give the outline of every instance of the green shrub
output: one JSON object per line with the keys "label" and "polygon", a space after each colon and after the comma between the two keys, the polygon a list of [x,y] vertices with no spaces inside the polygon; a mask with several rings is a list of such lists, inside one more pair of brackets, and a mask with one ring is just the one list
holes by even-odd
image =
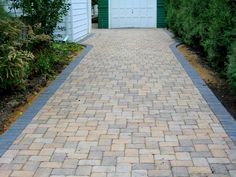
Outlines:
{"label": "green shrub", "polygon": [[235,93],[236,95],[236,41],[232,46],[232,47],[229,57],[229,62],[227,71],[228,81],[231,88],[234,94]]}
{"label": "green shrub", "polygon": [[11,19],[5,19],[0,20],[0,92],[2,93],[9,90],[17,90],[25,88],[25,81],[30,78],[37,76],[50,77],[54,76],[55,71],[62,69],[62,68],[71,61],[67,57],[81,49],[81,45],[73,43],[52,42],[50,36],[44,34],[36,35],[33,31],[31,27],[26,25],[18,19],[9,18]]}
{"label": "green shrub", "polygon": [[[208,60],[210,65],[218,72],[223,76],[228,76],[232,86],[232,66],[234,62],[231,59],[230,63],[227,59],[232,58],[232,54],[228,57],[230,49],[232,44],[236,39],[236,0],[206,0],[202,1],[196,0],[166,0],[166,15],[168,27],[174,32],[177,37],[187,44],[198,48],[206,56]],[[226,67],[229,62],[229,68]]]}
{"label": "green shrub", "polygon": [[4,20],[0,20],[0,45],[6,44],[10,46],[16,47],[18,49],[27,50],[33,52],[40,50],[41,48],[45,48],[48,47],[51,40],[50,36],[44,34],[36,35],[33,31],[31,27],[26,25],[18,19],[2,19]]}
{"label": "green shrub", "polygon": [[8,18],[10,19],[1,19],[0,22],[0,92],[3,92],[7,90],[11,90],[24,89],[24,82],[32,73],[32,68],[30,64],[35,62],[35,58],[33,52],[35,53],[42,50],[42,48],[47,48],[50,44],[50,37],[46,35],[35,35],[30,26],[27,26],[18,19]]}
{"label": "green shrub", "polygon": [[235,11],[232,6],[228,3],[227,4],[227,0],[211,0],[209,6],[209,10],[208,8],[207,14],[209,17],[208,26],[208,30],[206,36],[203,40],[202,44],[207,54],[210,63],[212,67],[223,74],[225,71],[227,61],[227,57],[226,57],[233,41],[236,37],[236,34],[232,31],[236,26],[234,26],[236,22],[233,18],[234,18],[233,14],[236,15]]}
{"label": "green shrub", "polygon": [[33,54],[29,52],[25,51],[22,50],[22,46],[24,42],[21,28],[25,25],[18,20],[14,19],[1,19],[0,22],[0,91],[2,92],[6,90],[20,89],[25,87],[24,86],[23,84],[28,75],[28,61],[32,59],[33,59]]}
{"label": "green shrub", "polygon": [[[12,4],[12,8],[15,9],[21,9],[23,12],[22,18],[24,22],[32,26],[35,29],[33,29],[36,34],[45,34],[49,35],[53,38],[53,33],[56,28],[57,28],[57,24],[63,20],[63,18],[67,13],[69,9],[70,4],[66,2],[68,1],[66,0],[10,0]],[[40,26],[40,28],[37,27]]]}
{"label": "green shrub", "polygon": [[172,31],[186,43],[197,47],[201,49],[206,54],[210,64],[215,69],[220,72],[224,72],[226,67],[227,59],[228,52],[232,42],[236,39],[236,1],[228,0],[206,0],[202,1],[196,0],[166,0],[167,22]]}
{"label": "green shrub", "polygon": [[12,90],[16,88],[20,88],[20,89],[24,88],[24,82],[28,75],[29,68],[28,67],[28,61],[33,59],[34,57],[32,53],[26,51],[18,50],[17,50],[13,47],[8,47],[7,45],[3,45],[0,47],[0,51],[4,51],[0,57],[0,91],[3,90]]}

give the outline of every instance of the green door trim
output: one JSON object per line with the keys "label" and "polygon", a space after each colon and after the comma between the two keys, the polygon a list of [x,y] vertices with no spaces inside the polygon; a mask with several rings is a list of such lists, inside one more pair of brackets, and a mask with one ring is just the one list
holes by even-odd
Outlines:
{"label": "green door trim", "polygon": [[[108,29],[109,27],[109,0],[98,0],[98,28],[103,28]],[[157,0],[157,18],[156,16],[157,24],[157,28],[162,28],[166,27],[166,17],[165,13],[164,0]]]}

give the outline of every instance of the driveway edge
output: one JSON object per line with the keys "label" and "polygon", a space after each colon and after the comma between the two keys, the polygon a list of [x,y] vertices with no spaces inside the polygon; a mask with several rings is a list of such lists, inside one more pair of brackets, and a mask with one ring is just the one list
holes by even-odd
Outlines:
{"label": "driveway edge", "polygon": [[[176,40],[173,44],[170,45],[170,48],[190,78],[201,94],[202,96],[208,104],[211,109],[221,123],[225,131],[235,144],[236,144],[236,122],[232,116],[218,99],[207,85],[201,78],[195,70],[183,55],[178,49],[177,46],[181,44],[182,43]],[[173,38],[174,35],[170,32],[164,28],[164,33],[165,31],[169,37]]]}
{"label": "driveway edge", "polygon": [[92,45],[85,45],[85,47],[82,51],[80,55],[76,57],[75,58],[57,77],[46,89],[32,104],[11,126],[4,134],[0,136],[0,157],[4,154],[26,127],[47,102],[49,99],[57,90],[60,87],[70,74],[77,66],[93,47]]}

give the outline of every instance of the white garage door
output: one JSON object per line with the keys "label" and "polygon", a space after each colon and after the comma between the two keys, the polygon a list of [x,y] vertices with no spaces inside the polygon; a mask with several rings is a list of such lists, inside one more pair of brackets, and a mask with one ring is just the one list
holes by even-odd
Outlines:
{"label": "white garage door", "polygon": [[130,27],[143,28],[154,28],[156,27],[157,7],[157,0],[110,0],[110,28],[126,28]]}

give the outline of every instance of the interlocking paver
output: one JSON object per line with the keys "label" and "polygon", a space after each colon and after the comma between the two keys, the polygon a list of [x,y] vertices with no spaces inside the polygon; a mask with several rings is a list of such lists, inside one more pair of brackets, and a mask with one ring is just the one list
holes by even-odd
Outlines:
{"label": "interlocking paver", "polygon": [[186,167],[173,167],[172,169],[173,171],[173,175],[175,176],[180,177],[183,176],[181,177],[185,176],[183,177],[189,176],[188,172]]}
{"label": "interlocking paver", "polygon": [[116,29],[114,30],[96,30],[95,35],[85,42],[94,46],[91,50],[47,102],[0,159],[0,176],[6,177],[21,176],[47,177],[52,176],[103,177],[116,177],[195,176],[209,176],[213,177],[236,176],[236,147],[224,130],[220,122],[210,108],[169,47],[174,41],[161,29]]}

